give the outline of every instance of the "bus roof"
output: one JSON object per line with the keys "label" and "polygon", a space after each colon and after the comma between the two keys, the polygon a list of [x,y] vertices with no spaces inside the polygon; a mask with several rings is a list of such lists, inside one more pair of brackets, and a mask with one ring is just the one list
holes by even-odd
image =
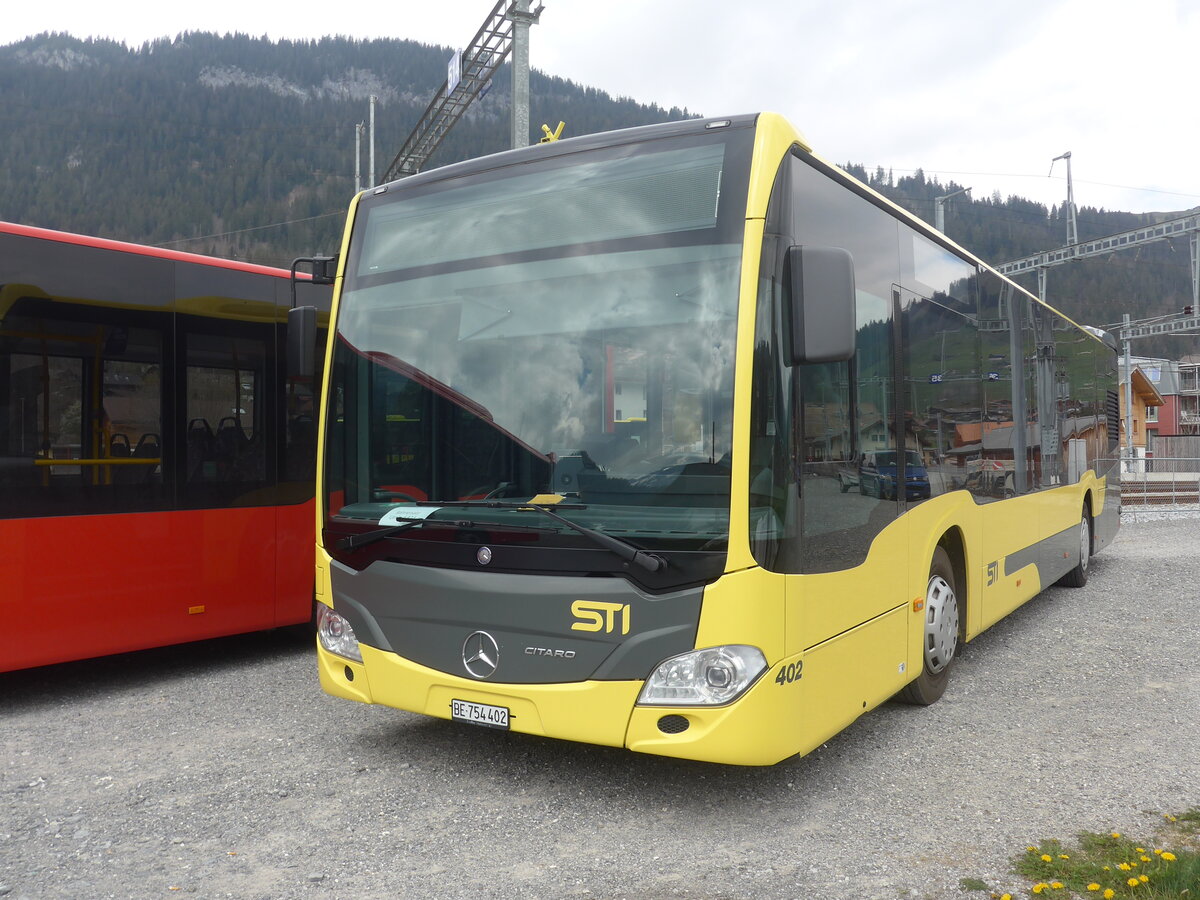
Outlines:
{"label": "bus roof", "polygon": [[[189,262],[240,271],[285,278],[290,277],[290,272],[285,269],[138,244],[0,221],[0,233],[10,234],[121,252],[176,261]],[[305,273],[300,273],[301,280],[307,280],[309,276]]]}

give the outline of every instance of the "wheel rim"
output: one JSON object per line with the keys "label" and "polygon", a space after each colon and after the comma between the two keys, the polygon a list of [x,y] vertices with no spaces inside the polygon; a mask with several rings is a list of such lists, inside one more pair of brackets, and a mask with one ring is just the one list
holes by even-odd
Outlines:
{"label": "wheel rim", "polygon": [[1081,521],[1079,532],[1080,534],[1080,553],[1079,562],[1082,570],[1086,571],[1088,567],[1090,556],[1090,531],[1088,519],[1085,517]]}
{"label": "wheel rim", "polygon": [[925,633],[925,665],[931,673],[937,674],[944,670],[953,658],[957,644],[959,625],[958,605],[953,588],[941,575],[935,575],[930,578],[927,590]]}

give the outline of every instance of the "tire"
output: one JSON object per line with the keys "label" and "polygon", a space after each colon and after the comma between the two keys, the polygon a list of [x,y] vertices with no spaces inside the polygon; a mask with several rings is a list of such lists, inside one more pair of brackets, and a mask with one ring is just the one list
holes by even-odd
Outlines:
{"label": "tire", "polygon": [[1076,588],[1085,586],[1087,582],[1090,557],[1092,553],[1092,525],[1091,518],[1086,507],[1082,511],[1079,529],[1079,554],[1075,567],[1055,583],[1063,586]]}
{"label": "tire", "polygon": [[950,672],[961,642],[961,606],[958,597],[954,572],[949,556],[943,547],[937,546],[931,562],[925,602],[925,624],[922,642],[922,670],[919,676],[907,685],[896,697],[901,701],[918,705],[931,705],[943,695],[949,682]]}

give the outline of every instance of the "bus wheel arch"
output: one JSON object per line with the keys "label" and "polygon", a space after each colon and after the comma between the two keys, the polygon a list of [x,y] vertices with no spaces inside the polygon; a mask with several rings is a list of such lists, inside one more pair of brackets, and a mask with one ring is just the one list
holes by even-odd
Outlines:
{"label": "bus wheel arch", "polygon": [[923,609],[924,625],[922,634],[921,671],[898,695],[898,700],[919,705],[929,705],[937,701],[946,690],[953,664],[965,642],[966,626],[966,586],[965,557],[961,536],[955,529],[944,534],[933,552],[930,564]]}

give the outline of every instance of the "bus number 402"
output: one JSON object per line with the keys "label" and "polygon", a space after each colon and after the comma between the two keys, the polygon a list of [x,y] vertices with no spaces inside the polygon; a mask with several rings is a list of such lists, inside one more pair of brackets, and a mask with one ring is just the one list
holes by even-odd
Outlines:
{"label": "bus number 402", "polygon": [[783,685],[789,684],[799,680],[802,676],[802,669],[803,665],[802,660],[781,666],[775,678],[776,683]]}

